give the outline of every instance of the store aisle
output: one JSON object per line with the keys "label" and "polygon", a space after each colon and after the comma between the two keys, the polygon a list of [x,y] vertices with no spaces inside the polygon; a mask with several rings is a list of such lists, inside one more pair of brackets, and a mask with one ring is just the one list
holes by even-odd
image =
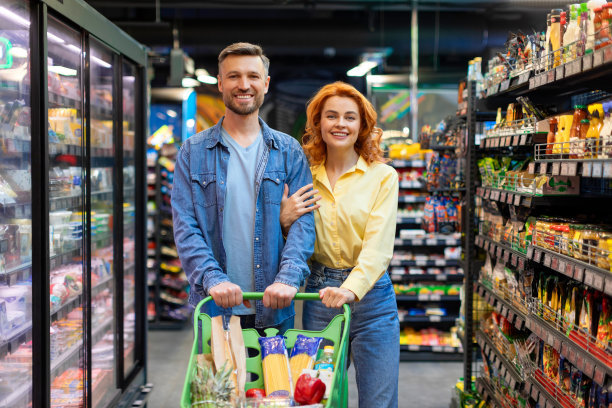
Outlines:
{"label": "store aisle", "polygon": [[[148,338],[148,382],[154,383],[154,390],[149,400],[147,408],[161,408],[178,407],[182,390],[187,362],[192,344],[192,334],[190,330],[186,329],[182,331],[148,331]],[[457,380],[462,374],[462,363],[428,363],[420,362],[412,363],[402,362],[400,366],[399,406],[403,408],[447,408],[450,403],[452,389]],[[357,394],[354,376],[354,371],[351,367],[349,371],[349,408],[357,408]]]}

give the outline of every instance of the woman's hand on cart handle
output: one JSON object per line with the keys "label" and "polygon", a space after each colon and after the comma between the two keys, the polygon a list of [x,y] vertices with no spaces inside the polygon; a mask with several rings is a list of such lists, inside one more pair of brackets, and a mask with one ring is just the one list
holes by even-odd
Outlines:
{"label": "woman's hand on cart handle", "polygon": [[281,207],[280,220],[283,233],[286,237],[292,224],[302,215],[315,210],[321,206],[315,202],[317,202],[323,197],[314,195],[320,191],[316,190],[313,190],[313,184],[311,183],[300,188],[291,196],[288,195],[289,191],[287,183],[284,186],[284,191],[281,203]]}
{"label": "woman's hand on cart handle", "polygon": [[298,290],[294,287],[280,282],[276,282],[271,285],[267,287],[265,291],[264,290],[263,303],[264,307],[275,309],[282,309],[290,306],[291,302],[295,296]]}
{"label": "woman's hand on cart handle", "polygon": [[242,291],[239,286],[228,281],[226,281],[214,286],[209,290],[209,294],[218,306],[225,308],[229,308],[243,304],[250,309],[251,305],[249,300],[243,300]]}
{"label": "woman's hand on cart handle", "polygon": [[345,304],[350,303],[356,300],[356,296],[353,292],[348,289],[343,288],[339,287],[327,287],[319,290],[319,295],[324,305],[329,308],[341,308]]}

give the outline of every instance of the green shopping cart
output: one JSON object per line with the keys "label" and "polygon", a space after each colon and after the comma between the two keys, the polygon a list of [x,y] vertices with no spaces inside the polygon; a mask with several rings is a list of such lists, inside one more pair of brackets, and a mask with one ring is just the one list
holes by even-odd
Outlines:
{"label": "green shopping cart", "polygon": [[[343,314],[336,315],[323,331],[312,331],[291,329],[285,333],[287,350],[292,349],[298,334],[321,337],[334,343],[334,360],[336,369],[334,373],[326,408],[346,408],[348,404],[348,385],[346,367],[346,363],[348,356],[348,335],[350,324],[350,309],[347,304],[343,306]],[[185,379],[181,400],[181,408],[192,408],[190,390],[192,377],[195,372],[196,358],[198,351],[198,339],[201,335],[202,352],[206,354],[211,352],[209,342],[211,335],[211,318],[206,313],[200,312],[201,306],[213,299],[209,296],[198,303],[194,315],[194,340]],[[264,388],[261,352],[259,341],[259,333],[254,329],[242,329],[245,347],[257,350],[256,356],[246,358],[246,371],[256,375],[257,380],[246,383],[246,390],[253,388]],[[297,293],[294,299],[298,301],[320,301],[319,293]],[[242,294],[244,300],[263,300],[263,293],[247,292]],[[277,334],[277,329],[266,329],[266,336],[273,336]],[[200,326],[197,322],[201,322],[201,334]]]}

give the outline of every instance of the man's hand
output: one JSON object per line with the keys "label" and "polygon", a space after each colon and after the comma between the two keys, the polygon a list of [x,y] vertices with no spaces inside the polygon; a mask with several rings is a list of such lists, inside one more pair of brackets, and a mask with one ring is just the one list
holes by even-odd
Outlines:
{"label": "man's hand", "polygon": [[348,289],[335,287],[327,287],[320,290],[319,294],[323,304],[329,308],[339,308],[348,303],[355,301],[356,297],[354,293]]}
{"label": "man's hand", "polygon": [[281,283],[277,282],[267,287],[264,293],[263,300],[264,306],[269,308],[276,309],[280,309],[288,307],[298,291],[295,287]]}
{"label": "man's hand", "polygon": [[230,282],[223,282],[210,288],[209,294],[218,306],[225,308],[229,308],[240,305],[241,303],[250,308],[252,304],[247,300],[243,300],[241,288],[237,285]]}

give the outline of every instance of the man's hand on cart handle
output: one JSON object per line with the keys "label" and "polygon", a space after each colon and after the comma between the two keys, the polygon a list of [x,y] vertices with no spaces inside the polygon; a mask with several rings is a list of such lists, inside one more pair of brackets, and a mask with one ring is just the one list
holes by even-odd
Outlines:
{"label": "man's hand on cart handle", "polygon": [[230,282],[223,282],[210,288],[209,294],[218,306],[225,308],[229,308],[240,305],[241,303],[250,308],[252,304],[247,300],[243,300],[242,291],[239,286]]}
{"label": "man's hand on cart handle", "polygon": [[356,300],[355,294],[351,291],[347,289],[339,287],[327,287],[319,290],[319,295],[324,305],[329,308],[341,308],[344,304],[352,302]]}
{"label": "man's hand on cart handle", "polygon": [[288,307],[295,296],[297,292],[297,288],[278,282],[276,282],[266,288],[264,292],[263,301],[264,306],[269,308],[276,309],[280,309]]}

